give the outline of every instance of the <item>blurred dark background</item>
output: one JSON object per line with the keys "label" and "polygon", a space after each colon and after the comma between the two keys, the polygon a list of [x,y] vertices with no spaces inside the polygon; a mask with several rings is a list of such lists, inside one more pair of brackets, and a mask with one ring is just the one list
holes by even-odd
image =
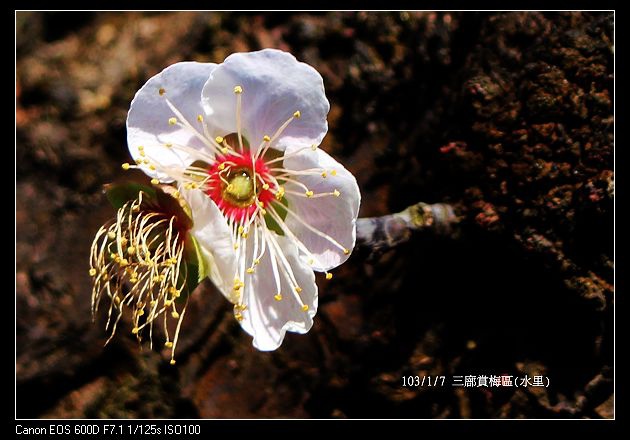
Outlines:
{"label": "blurred dark background", "polygon": [[[509,418],[608,418],[613,416],[613,13],[263,13],[17,13],[16,204],[17,417],[214,417]],[[103,316],[91,323],[88,253],[95,231],[114,213],[102,194],[102,184],[126,178],[119,165],[127,160],[125,117],[134,92],[150,77],[174,62],[185,60],[220,62],[231,53],[269,47],[285,49],[321,72],[331,104],[330,131],[322,146],[356,175],[363,195],[360,216],[385,215],[420,201],[453,203],[462,219],[458,234],[446,237],[418,233],[409,242],[375,258],[360,250],[327,281],[320,277],[320,307],[314,328],[305,336],[289,334],[279,351],[258,353],[234,319],[228,303],[207,281],[196,293],[184,323],[175,367],[168,365],[168,354],[138,346],[126,321],[106,348]],[[502,375],[544,375],[552,381],[548,388],[514,388],[402,387],[402,375]]]}

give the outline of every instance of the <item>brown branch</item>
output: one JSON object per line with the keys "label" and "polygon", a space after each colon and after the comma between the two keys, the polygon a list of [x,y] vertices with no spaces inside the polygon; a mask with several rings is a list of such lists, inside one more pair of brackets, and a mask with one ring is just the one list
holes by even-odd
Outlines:
{"label": "brown branch", "polygon": [[440,235],[450,235],[453,231],[453,227],[459,220],[455,214],[452,205],[440,203],[434,204],[428,204],[420,202],[410,206],[398,213],[377,217],[358,218],[357,223],[357,246],[370,249],[374,253],[383,252],[409,240],[414,231],[425,230]]}

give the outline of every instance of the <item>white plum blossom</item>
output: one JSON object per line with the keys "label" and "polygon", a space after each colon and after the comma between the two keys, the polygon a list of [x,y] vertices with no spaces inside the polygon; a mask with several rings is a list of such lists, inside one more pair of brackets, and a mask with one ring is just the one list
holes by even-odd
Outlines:
{"label": "white plum blossom", "polygon": [[330,108],[324,89],[322,77],[315,69],[280,50],[267,50],[229,55],[222,64],[183,62],[172,65],[150,79],[137,93],[131,104],[127,122],[129,148],[137,167],[152,177],[153,182],[176,182],[180,193],[190,207],[194,223],[191,232],[198,242],[209,267],[209,276],[234,307],[234,313],[244,330],[253,336],[253,345],[260,350],[275,350],[282,342],[286,331],[305,333],[311,328],[318,304],[318,294],[314,271],[325,272],[327,280],[332,276],[328,271],[345,262],[354,246],[360,194],[355,177],[327,153],[318,148],[328,129],[326,117]]}

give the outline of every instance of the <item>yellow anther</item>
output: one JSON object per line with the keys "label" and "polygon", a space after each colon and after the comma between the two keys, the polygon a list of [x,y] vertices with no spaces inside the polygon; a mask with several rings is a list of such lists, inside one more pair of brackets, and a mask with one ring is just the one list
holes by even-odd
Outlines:
{"label": "yellow anther", "polygon": [[164,274],[161,274],[159,277],[159,281],[163,282],[166,278]]}
{"label": "yellow anther", "polygon": [[256,270],[252,267],[250,267],[246,269],[246,272],[249,274],[253,274],[255,271]]}
{"label": "yellow anther", "polygon": [[215,140],[218,144],[222,144],[224,140],[224,138],[220,136],[217,136],[215,139]]}
{"label": "yellow anther", "polygon": [[198,122],[203,122],[203,117],[200,113],[198,116],[197,114],[197,118]]}
{"label": "yellow anther", "polygon": [[303,306],[302,304],[302,309],[303,311],[307,311],[309,310],[309,306],[305,304]]}
{"label": "yellow anther", "polygon": [[173,301],[169,299],[170,300],[165,300],[164,304],[166,308],[167,307],[170,307],[172,305]]}
{"label": "yellow anther", "polygon": [[272,139],[267,135],[264,135],[263,137],[263,141],[268,142]]}
{"label": "yellow anther", "polygon": [[139,205],[135,205],[132,207],[132,211],[137,212],[140,210],[140,206]]}
{"label": "yellow anther", "polygon": [[298,286],[297,287],[296,285],[295,290],[297,293],[301,293],[302,292],[302,288]]}
{"label": "yellow anther", "polygon": [[166,346],[164,347],[171,348],[173,347],[173,342],[169,341],[166,341],[164,345]]}
{"label": "yellow anther", "polygon": [[129,266],[127,265],[129,264],[127,259],[123,258],[121,260],[120,258],[120,263],[119,263],[121,267]]}
{"label": "yellow anther", "polygon": [[226,147],[225,147],[221,149],[222,154],[224,154],[224,155],[228,153],[229,149]]}
{"label": "yellow anther", "polygon": [[178,312],[174,311],[171,314],[171,315],[174,319],[178,319],[180,315],[179,314]]}
{"label": "yellow anther", "polygon": [[197,183],[193,182],[190,183],[190,188],[193,189],[197,189],[199,187]]}
{"label": "yellow anther", "polygon": [[89,271],[89,275],[91,276],[95,276],[97,273],[96,269],[95,268],[91,268]]}
{"label": "yellow anther", "polygon": [[164,88],[159,88],[159,95],[162,96],[164,95],[166,91],[165,90]]}
{"label": "yellow anther", "polygon": [[[141,150],[140,149],[139,154],[142,157],[146,157],[146,155],[145,151]],[[143,159],[142,163],[147,163],[147,161]]]}
{"label": "yellow anther", "polygon": [[151,180],[151,184],[154,185],[159,185],[159,183],[160,183],[158,179],[154,178],[152,179]]}
{"label": "yellow anther", "polygon": [[343,252],[345,255],[349,255],[350,254],[350,250],[348,249],[344,249]]}
{"label": "yellow anther", "polygon": [[309,190],[305,192],[305,195],[310,198],[311,197],[314,195],[313,191]]}
{"label": "yellow anther", "polygon": [[333,276],[332,273],[326,272],[325,277],[328,280],[332,279]]}
{"label": "yellow anther", "polygon": [[235,243],[233,247],[235,251],[236,250],[237,250],[239,246],[238,243]]}
{"label": "yellow anther", "polygon": [[141,145],[137,147],[139,151],[143,151],[144,150],[144,146]]}
{"label": "yellow anther", "polygon": [[255,264],[253,265],[257,265],[260,264],[260,259],[256,258],[258,259],[254,259],[253,263]]}
{"label": "yellow anther", "polygon": [[141,316],[145,314],[143,313],[145,313],[143,309],[139,309],[137,312],[137,316]]}
{"label": "yellow anther", "polygon": [[317,150],[317,146],[316,144],[312,144],[311,147],[312,151],[316,151]]}
{"label": "yellow anther", "polygon": [[170,148],[174,145],[171,143],[167,143],[163,145],[166,146],[164,147]]}
{"label": "yellow anther", "polygon": [[321,173],[321,177],[324,178],[328,177],[327,176],[327,175],[326,171],[325,171]]}
{"label": "yellow anther", "polygon": [[155,300],[151,300],[149,304],[150,304],[151,307],[155,306],[156,302]]}
{"label": "yellow anther", "polygon": [[279,292],[278,294],[274,295],[274,299],[277,301],[281,301],[282,300],[282,296]]}
{"label": "yellow anther", "polygon": [[123,163],[121,166],[123,170],[129,170],[130,168],[130,164],[128,163]]}
{"label": "yellow anther", "polygon": [[133,284],[137,283],[138,281],[138,279],[134,277],[130,278],[129,281]]}
{"label": "yellow anther", "polygon": [[[109,280],[109,276],[108,273],[103,273],[102,275],[102,279],[105,281]],[[117,296],[116,299],[118,304],[120,301],[120,300]]]}
{"label": "yellow anther", "polygon": [[220,165],[219,163],[218,169],[220,170],[224,170],[225,168],[225,163],[221,163]]}
{"label": "yellow anther", "polygon": [[130,255],[134,255],[136,251],[136,248],[133,246],[129,246],[127,250],[127,253]]}
{"label": "yellow anther", "polygon": [[333,195],[336,197],[339,197],[340,196],[340,192],[336,189],[333,191]]}
{"label": "yellow anther", "polygon": [[151,164],[149,167],[150,170],[155,171],[156,169],[155,165]]}
{"label": "yellow anther", "polygon": [[295,111],[293,115],[293,117],[298,118],[302,117],[301,116],[301,112],[298,110],[299,111]]}
{"label": "yellow anther", "polygon": [[263,190],[268,190],[270,187],[268,183],[264,183],[262,186]]}
{"label": "yellow anther", "polygon": [[239,85],[238,85],[234,87],[234,93],[237,94],[241,94],[243,92],[243,88]]}
{"label": "yellow anther", "polygon": [[235,317],[238,321],[242,321],[243,319],[243,315],[240,313],[235,313]]}
{"label": "yellow anther", "polygon": [[169,118],[168,121],[169,125],[175,125],[177,122],[177,118],[173,117]]}
{"label": "yellow anther", "polygon": [[330,173],[332,176],[336,176],[337,175],[337,171],[333,169],[333,170],[330,171]]}
{"label": "yellow anther", "polygon": [[238,233],[241,234],[244,232],[244,229],[242,225],[238,227]]}
{"label": "yellow anther", "polygon": [[310,258],[308,261],[309,266],[310,265],[313,265],[314,263],[314,259]]}
{"label": "yellow anther", "polygon": [[268,213],[267,212],[263,207],[260,211],[263,216],[264,216]]}
{"label": "yellow anther", "polygon": [[127,245],[128,241],[129,240],[125,237],[122,237],[121,240],[121,246],[124,247]]}
{"label": "yellow anther", "polygon": [[[116,233],[112,231],[109,231],[108,234],[108,238],[113,240],[114,239],[116,238]],[[116,254],[111,254],[114,255]]]}
{"label": "yellow anther", "polygon": [[179,198],[181,196],[180,192],[176,190],[176,191],[173,192],[173,196],[176,198]]}
{"label": "yellow anther", "polygon": [[243,239],[244,238],[246,239],[248,237],[248,233],[247,232],[243,232],[241,235]]}
{"label": "yellow anther", "polygon": [[174,365],[176,364],[176,360],[175,359],[171,359],[170,361],[170,365]]}
{"label": "yellow anther", "polygon": [[138,327],[134,327],[132,330],[132,334],[137,334],[139,332],[139,328]]}

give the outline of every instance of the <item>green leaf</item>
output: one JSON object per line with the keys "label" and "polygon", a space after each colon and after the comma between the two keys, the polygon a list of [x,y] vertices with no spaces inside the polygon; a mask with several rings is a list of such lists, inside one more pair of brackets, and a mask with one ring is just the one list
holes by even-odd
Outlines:
{"label": "green leaf", "polygon": [[[268,229],[274,231],[279,235],[284,236],[284,232],[280,226],[272,216],[269,212],[265,216],[265,221]],[[279,204],[274,205],[274,209],[283,221],[286,219],[288,213],[285,207],[288,207],[288,201],[284,195]]]}
{"label": "green leaf", "polygon": [[[208,265],[204,257],[198,242],[192,235],[188,234],[185,243],[185,251],[183,264],[185,264],[185,272],[186,276],[185,291],[190,295],[195,289],[208,275]],[[183,276],[184,272],[180,272],[180,276]]]}
{"label": "green leaf", "polygon": [[137,199],[139,193],[143,192],[153,200],[156,196],[156,191],[152,188],[148,186],[133,182],[109,184],[104,185],[104,190],[109,201],[115,209],[121,209],[128,201]]}

